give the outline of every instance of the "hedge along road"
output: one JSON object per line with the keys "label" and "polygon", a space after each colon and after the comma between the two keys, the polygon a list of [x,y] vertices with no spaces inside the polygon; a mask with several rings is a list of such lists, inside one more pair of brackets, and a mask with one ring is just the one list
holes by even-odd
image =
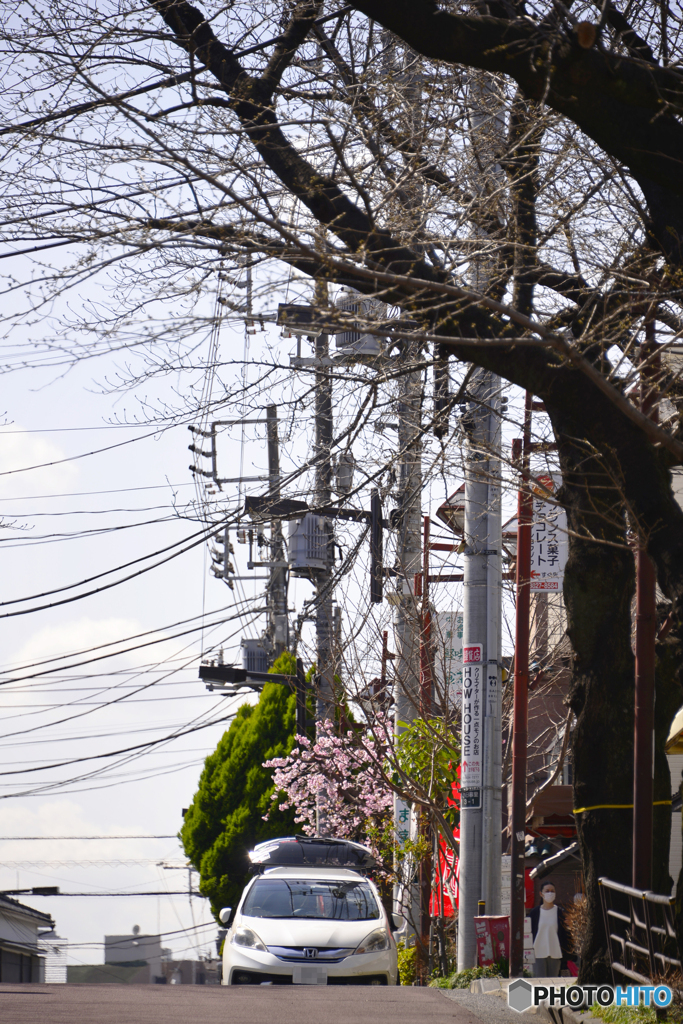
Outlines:
{"label": "hedge along road", "polygon": [[484,1024],[481,1018],[435,989],[404,987],[367,987],[249,986],[228,988],[199,986],[49,985],[0,983],[0,1020],[20,1024],[75,1024],[193,1024],[354,1024]]}

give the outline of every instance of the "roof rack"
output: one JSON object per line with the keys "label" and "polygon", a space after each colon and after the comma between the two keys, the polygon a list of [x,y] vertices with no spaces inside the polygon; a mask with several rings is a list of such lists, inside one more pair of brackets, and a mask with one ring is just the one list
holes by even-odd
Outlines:
{"label": "roof rack", "polygon": [[297,835],[269,840],[259,844],[248,854],[253,869],[260,872],[272,867],[344,868],[362,872],[373,870],[378,866],[376,859],[366,847],[352,841],[333,837]]}

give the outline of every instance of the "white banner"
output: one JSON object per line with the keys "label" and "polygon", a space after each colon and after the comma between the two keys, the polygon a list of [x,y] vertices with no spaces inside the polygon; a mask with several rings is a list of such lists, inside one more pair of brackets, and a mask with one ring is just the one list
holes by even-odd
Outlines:
{"label": "white banner", "polygon": [[[481,661],[472,663],[465,660],[463,667],[462,730],[461,775],[461,789],[480,789],[482,782],[482,707],[484,694],[483,689],[486,667]],[[465,651],[473,646],[466,644]],[[478,646],[481,653],[481,645],[473,645]]]}
{"label": "white banner", "polygon": [[438,687],[443,689],[448,709],[452,711],[460,711],[462,699],[463,638],[463,613],[440,613],[435,616],[436,634],[434,638],[435,668]]}
{"label": "white banner", "polygon": [[[566,512],[559,505],[546,501],[541,492],[534,488],[532,523],[530,590],[535,591],[561,591],[568,552],[568,545]],[[538,480],[550,491],[556,491],[561,481],[560,474],[540,476]]]}

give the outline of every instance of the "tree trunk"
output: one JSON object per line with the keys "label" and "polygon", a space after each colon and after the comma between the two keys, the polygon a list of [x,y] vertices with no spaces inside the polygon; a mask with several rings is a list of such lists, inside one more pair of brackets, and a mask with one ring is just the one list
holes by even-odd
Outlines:
{"label": "tree trunk", "polygon": [[[570,554],[565,575],[564,594],[568,615],[568,631],[574,652],[572,685],[569,702],[577,717],[572,746],[577,834],[582,858],[588,913],[588,928],[581,954],[581,983],[611,982],[597,879],[604,875],[628,885],[631,880],[631,811],[624,809],[610,809],[604,805],[632,804],[633,791],[634,658],[631,646],[631,601],[634,591],[634,561],[621,530],[605,521],[604,538],[621,544],[616,546],[571,537]],[[567,505],[569,530],[584,533],[587,492],[575,476],[572,483],[565,483],[562,493]]]}

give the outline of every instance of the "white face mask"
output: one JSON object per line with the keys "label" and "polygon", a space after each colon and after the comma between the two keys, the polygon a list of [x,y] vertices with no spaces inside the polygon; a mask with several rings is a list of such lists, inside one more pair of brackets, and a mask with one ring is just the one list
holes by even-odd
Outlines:
{"label": "white face mask", "polygon": [[545,891],[542,894],[543,901],[551,903],[554,902],[556,894],[554,892]]}

